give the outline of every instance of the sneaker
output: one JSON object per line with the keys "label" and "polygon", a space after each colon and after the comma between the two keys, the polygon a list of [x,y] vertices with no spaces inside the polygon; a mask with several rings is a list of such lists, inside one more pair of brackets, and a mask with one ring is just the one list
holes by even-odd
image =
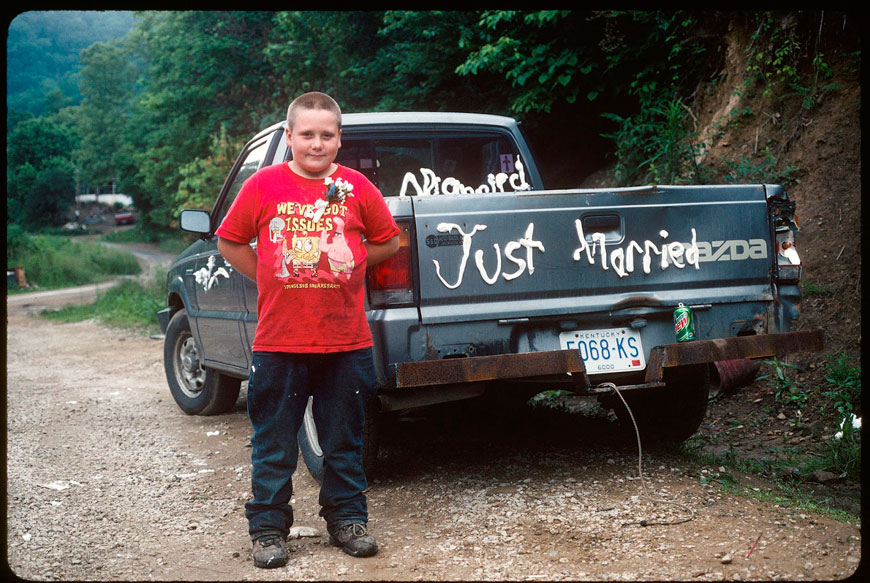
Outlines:
{"label": "sneaker", "polygon": [[357,557],[367,557],[376,554],[378,549],[377,544],[373,536],[368,534],[366,525],[362,523],[353,523],[338,528],[334,532],[330,532],[330,537],[329,542],[334,546],[340,547],[348,554]]}
{"label": "sneaker", "polygon": [[267,534],[257,538],[253,543],[252,555],[255,566],[261,568],[271,568],[282,567],[287,563],[288,557],[288,552],[283,537],[278,534]]}

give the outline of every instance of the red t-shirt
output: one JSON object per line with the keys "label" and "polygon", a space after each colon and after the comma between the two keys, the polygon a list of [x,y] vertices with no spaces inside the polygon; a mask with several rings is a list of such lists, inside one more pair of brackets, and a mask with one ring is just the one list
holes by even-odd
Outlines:
{"label": "red t-shirt", "polygon": [[352,185],[352,190],[343,197],[326,203],[327,186],[323,179],[309,179],[298,175],[285,163],[263,168],[246,180],[216,234],[242,244],[257,238],[258,324],[253,345],[254,351],[323,353],[353,350],[372,346],[372,337],[364,309],[364,283],[366,264],[366,251],[362,240],[377,244],[386,242],[398,234],[399,230],[380,192],[364,175],[350,168],[339,166],[329,179]]}

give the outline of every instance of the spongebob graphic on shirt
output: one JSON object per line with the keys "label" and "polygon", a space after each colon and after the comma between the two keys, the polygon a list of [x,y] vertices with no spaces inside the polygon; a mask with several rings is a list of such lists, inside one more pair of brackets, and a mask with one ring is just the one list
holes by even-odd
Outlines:
{"label": "spongebob graphic on shirt", "polygon": [[345,218],[348,210],[346,204],[321,199],[312,204],[303,204],[292,202],[277,204],[277,216],[269,221],[270,241],[276,244],[276,276],[287,281],[331,281],[337,283],[350,280],[355,263],[352,251],[344,237]]}

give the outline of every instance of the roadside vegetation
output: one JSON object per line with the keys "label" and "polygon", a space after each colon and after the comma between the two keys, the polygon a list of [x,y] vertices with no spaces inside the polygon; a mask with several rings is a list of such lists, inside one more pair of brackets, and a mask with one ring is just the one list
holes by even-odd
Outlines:
{"label": "roadside vegetation", "polygon": [[29,290],[70,287],[102,282],[117,276],[128,275],[137,275],[141,273],[141,267],[135,257],[130,253],[108,248],[94,241],[82,241],[56,235],[36,234],[27,234],[19,225],[8,225],[6,238],[7,266],[24,266]]}
{"label": "roadside vegetation", "polygon": [[[143,274],[141,265],[132,253],[105,246],[94,240],[79,240],[65,236],[26,233],[15,224],[7,227],[7,266],[24,266],[27,288],[8,290],[8,293],[55,289],[101,283],[111,279],[122,278],[119,283],[101,293],[94,304],[69,306],[58,310],[44,312],[42,316],[59,321],[78,321],[95,318],[108,325],[151,333],[158,332],[155,313],[164,306],[165,273]],[[164,237],[164,246],[169,250],[179,250],[188,243],[178,238]],[[105,236],[107,240],[124,239],[130,241],[143,240],[139,235],[132,234],[125,237]]]}
{"label": "roadside vegetation", "polygon": [[195,241],[197,236],[177,229],[171,231],[148,229],[140,223],[126,229],[111,231],[101,235],[100,240],[117,243],[131,243],[142,242],[155,245],[160,249],[171,254],[178,254]]}
{"label": "roadside vegetation", "polygon": [[[861,366],[844,352],[831,350],[821,368],[822,386],[810,386],[797,380],[798,368],[778,360],[766,361],[762,370],[766,372],[755,379],[752,390],[766,397],[747,409],[747,418],[725,419],[726,427],[711,431],[704,429],[685,442],[676,446],[644,442],[644,456],[675,455],[692,466],[692,471],[702,485],[755,499],[779,506],[823,513],[841,521],[858,521],[860,515],[854,495],[847,492],[859,482],[862,473],[861,420]],[[528,402],[535,412],[586,418],[586,422],[606,423],[610,416],[594,399],[573,397],[568,390],[548,390],[535,396]],[[751,425],[757,438],[764,437],[777,421],[786,429],[778,432],[766,445],[748,455],[743,445],[733,446],[731,430]],[[747,399],[748,388],[736,394],[711,396],[709,407],[714,413],[720,399]],[[626,434],[626,443],[634,443],[635,436]],[[791,442],[797,436],[807,436],[798,442]],[[783,412],[780,420],[777,411]]]}
{"label": "roadside vegetation", "polygon": [[[695,435],[679,447],[681,454],[717,470],[704,472],[699,478],[703,484],[719,485],[729,491],[777,504],[823,512],[841,520],[857,520],[859,513],[848,494],[838,501],[838,491],[859,488],[862,474],[861,417],[861,365],[844,352],[833,350],[826,355],[819,374],[812,378],[823,378],[820,384],[799,382],[799,367],[774,359],[763,363],[769,372],[758,377],[752,386],[760,394],[773,396],[760,403],[744,418],[726,420],[731,425],[723,431]],[[749,456],[743,446],[733,447],[729,430],[754,425],[756,439],[769,438]],[[766,490],[753,486],[751,476],[760,476],[776,485],[776,490]],[[781,422],[782,431],[769,432],[775,421]],[[724,398],[746,398],[732,395]],[[714,398],[711,408],[716,406]]]}
{"label": "roadside vegetation", "polygon": [[83,305],[71,305],[58,310],[44,311],[41,315],[47,319],[63,322],[72,322],[95,319],[107,325],[132,330],[146,334],[160,333],[155,313],[164,307],[165,274],[157,273],[152,278],[144,280],[124,280],[99,295],[94,303]]}

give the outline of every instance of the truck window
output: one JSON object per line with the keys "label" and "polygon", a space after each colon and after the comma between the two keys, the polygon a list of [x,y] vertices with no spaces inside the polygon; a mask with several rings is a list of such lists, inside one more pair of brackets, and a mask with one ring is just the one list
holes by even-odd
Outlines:
{"label": "truck window", "polygon": [[[431,169],[442,180],[452,176],[463,184],[474,188],[487,183],[487,175],[502,172],[512,174],[517,155],[517,150],[512,140],[506,136],[497,134],[483,134],[443,135],[430,137],[402,136],[369,136],[344,134],[336,162],[363,172],[379,188],[384,196],[399,196],[406,173],[413,173],[418,183],[423,183],[421,168]],[[407,191],[406,195],[417,195],[413,188]]]}
{"label": "truck window", "polygon": [[220,207],[220,221],[222,221],[226,213],[235,199],[245,180],[255,173],[259,169],[267,151],[268,139],[263,140],[251,145],[245,154],[243,151],[244,160],[239,167],[228,188]]}

